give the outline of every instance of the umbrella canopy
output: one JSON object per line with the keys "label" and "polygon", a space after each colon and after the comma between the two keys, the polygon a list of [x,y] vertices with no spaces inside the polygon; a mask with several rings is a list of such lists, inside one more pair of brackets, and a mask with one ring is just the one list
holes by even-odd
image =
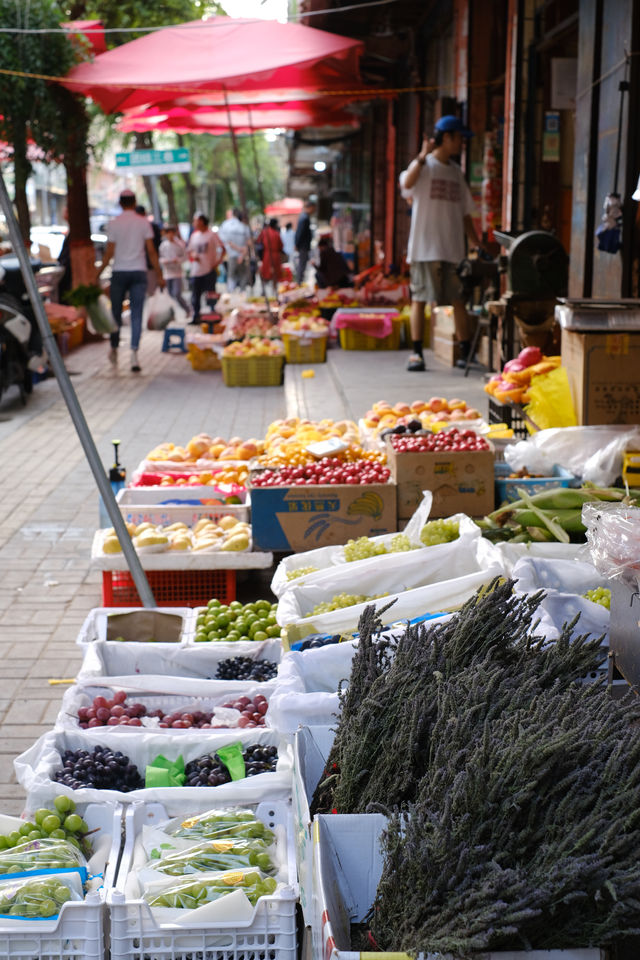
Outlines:
{"label": "umbrella canopy", "polygon": [[216,134],[228,132],[232,125],[235,133],[245,133],[257,130],[280,127],[290,129],[299,129],[309,126],[356,126],[358,122],[356,117],[342,110],[332,109],[318,101],[303,102],[296,101],[283,104],[260,104],[249,109],[236,105],[232,106],[229,111],[222,107],[192,107],[186,106],[161,108],[152,106],[145,110],[127,112],[117,126],[123,132],[139,132],[161,130],[182,133],[205,133]]}
{"label": "umbrella canopy", "polygon": [[297,216],[302,212],[303,206],[303,200],[296,198],[286,197],[283,199],[272,203],[266,206],[264,211],[266,215],[271,217],[284,216]]}
{"label": "umbrella canopy", "polygon": [[287,99],[297,99],[300,93],[359,86],[358,63],[362,47],[360,42],[294,23],[213,17],[153,32],[100,55],[93,62],[81,64],[72,69],[62,82],[72,90],[88,95],[107,112],[123,111],[187,94],[228,89],[236,92],[236,101],[253,103],[265,98],[265,91],[288,93]]}

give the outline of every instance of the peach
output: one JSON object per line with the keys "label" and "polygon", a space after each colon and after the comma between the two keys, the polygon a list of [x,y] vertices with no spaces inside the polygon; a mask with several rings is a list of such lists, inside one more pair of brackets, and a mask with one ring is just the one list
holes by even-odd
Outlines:
{"label": "peach", "polygon": [[427,404],[428,409],[433,412],[437,413],[448,410],[448,406],[447,402],[445,398],[437,397],[431,397]]}
{"label": "peach", "polygon": [[464,411],[459,408],[455,408],[457,409],[452,410],[449,416],[450,421],[458,421],[466,419]]}
{"label": "peach", "polygon": [[477,419],[481,419],[481,414],[477,409],[470,407],[465,412],[465,418],[470,420]]}
{"label": "peach", "polygon": [[453,411],[458,409],[464,411],[466,408],[466,402],[458,398],[454,398],[448,401],[449,410]]}
{"label": "peach", "polygon": [[406,416],[411,414],[411,408],[408,404],[403,402],[400,402],[395,404],[393,408],[394,412],[401,416]]}
{"label": "peach", "polygon": [[212,459],[219,459],[221,454],[226,448],[226,444],[221,443],[217,443],[212,445],[209,449],[209,454]]}
{"label": "peach", "polygon": [[410,406],[412,412],[419,413],[426,409],[427,405],[426,401],[413,401]]}

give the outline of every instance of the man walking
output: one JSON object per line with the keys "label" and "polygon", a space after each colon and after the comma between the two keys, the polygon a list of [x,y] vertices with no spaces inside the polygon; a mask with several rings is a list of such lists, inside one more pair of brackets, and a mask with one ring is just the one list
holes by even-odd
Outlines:
{"label": "man walking", "polygon": [[296,275],[296,280],[298,284],[302,284],[309,256],[312,239],[312,231],[310,218],[315,209],[315,204],[312,200],[307,200],[304,205],[303,210],[299,217],[295,235],[295,247],[298,253],[298,259]]}
{"label": "man walking", "polygon": [[217,268],[224,256],[224,247],[217,235],[209,227],[208,217],[201,213],[196,213],[193,223],[194,228],[187,246],[187,253],[190,264],[190,272],[192,291],[192,303],[193,315],[190,324],[200,324],[201,297],[204,293],[214,291],[217,277]]}
{"label": "man walking", "polygon": [[408,371],[424,371],[423,338],[425,305],[430,302],[453,306],[456,334],[465,360],[470,348],[471,332],[456,268],[465,255],[465,235],[474,246],[481,247],[472,219],[475,209],[469,188],[460,167],[452,158],[460,154],[464,137],[472,136],[457,116],[447,115],[436,122],[434,139],[424,138],[419,154],[400,175],[400,188],[413,204],[407,257],[411,270],[411,310],[410,321],[413,352],[407,363]]}
{"label": "man walking", "polygon": [[131,320],[131,370],[136,373],[140,371],[138,352],[141,333],[144,301],[147,288],[147,255],[157,277],[160,288],[164,288],[164,281],[153,239],[153,230],[148,220],[135,212],[135,194],[130,190],[124,190],[118,199],[123,212],[107,224],[107,245],[102,263],[97,268],[97,280],[113,258],[113,265],[110,287],[111,308],[118,329],[110,335],[110,363],[117,364],[122,322],[122,308],[125,296],[129,294]]}
{"label": "man walking", "polygon": [[227,265],[227,291],[232,292],[238,288],[243,289],[247,284],[249,279],[248,272],[250,229],[248,225],[242,222],[241,213],[237,208],[227,212],[227,217],[218,229],[218,236],[224,245]]}

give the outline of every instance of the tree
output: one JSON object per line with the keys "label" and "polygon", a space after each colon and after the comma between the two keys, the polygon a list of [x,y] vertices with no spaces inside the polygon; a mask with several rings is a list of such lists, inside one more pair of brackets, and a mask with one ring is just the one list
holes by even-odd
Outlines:
{"label": "tree", "polygon": [[[14,198],[22,237],[28,242],[30,234],[30,219],[25,185],[32,169],[27,155],[29,140],[42,150],[46,160],[58,159],[73,149],[68,137],[68,116],[60,112],[51,93],[52,87],[46,80],[20,75],[26,73],[44,76],[60,76],[66,74],[78,58],[69,36],[63,33],[0,33],[0,59],[3,69],[14,72],[0,74],[0,137],[13,146],[13,154],[15,185]],[[0,0],[0,23],[4,26],[24,29],[58,31],[64,18],[62,10],[54,0],[35,0],[29,4],[8,0]]]}

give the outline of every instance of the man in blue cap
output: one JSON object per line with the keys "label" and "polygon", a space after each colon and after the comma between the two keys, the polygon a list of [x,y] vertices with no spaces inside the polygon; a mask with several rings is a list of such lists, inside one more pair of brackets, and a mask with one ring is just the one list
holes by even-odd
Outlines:
{"label": "man in blue cap", "polygon": [[434,138],[424,137],[420,153],[400,175],[400,186],[404,196],[412,199],[412,212],[407,259],[411,268],[411,323],[412,352],[407,365],[409,371],[424,371],[423,345],[424,311],[427,303],[453,306],[456,334],[464,359],[469,354],[471,331],[456,268],[465,255],[465,235],[473,246],[481,247],[472,219],[475,208],[468,185],[458,164],[452,159],[460,154],[464,138],[472,135],[457,116],[447,115],[436,122]]}

